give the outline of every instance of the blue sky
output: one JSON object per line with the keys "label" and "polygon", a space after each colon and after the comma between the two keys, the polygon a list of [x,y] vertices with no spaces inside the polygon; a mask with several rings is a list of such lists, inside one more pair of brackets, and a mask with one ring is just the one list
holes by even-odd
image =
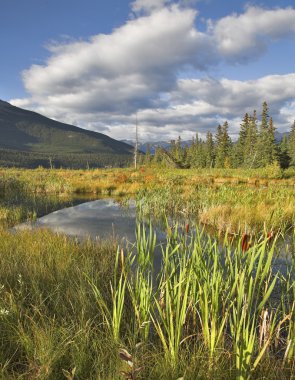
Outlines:
{"label": "blue sky", "polygon": [[136,112],[140,122],[141,140],[155,140],[176,138],[179,134],[188,139],[197,132],[202,136],[209,130],[214,131],[217,123],[229,120],[232,136],[237,134],[240,120],[243,114],[259,108],[263,100],[268,101],[271,113],[279,131],[288,130],[295,116],[295,8],[292,0],[245,1],[233,0],[105,0],[0,0],[0,45],[2,53],[0,63],[0,98],[21,107],[34,110],[52,118],[104,133],[119,139],[132,137]]}

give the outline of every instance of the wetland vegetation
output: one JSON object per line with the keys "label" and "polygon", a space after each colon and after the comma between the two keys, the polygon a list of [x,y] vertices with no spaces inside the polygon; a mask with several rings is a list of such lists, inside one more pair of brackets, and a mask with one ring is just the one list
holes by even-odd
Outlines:
{"label": "wetland vegetation", "polygon": [[[32,170],[2,169],[0,175],[1,202],[0,265],[1,292],[0,301],[0,372],[3,379],[208,379],[293,379],[295,369],[295,309],[294,252],[295,178],[291,169],[275,171],[273,166],[259,169],[161,169],[151,166],[145,166],[136,171],[132,169],[102,169],[88,170],[38,169]],[[159,242],[155,237],[155,230],[147,224],[138,223],[134,244],[118,248],[118,240],[110,236],[104,240],[78,240],[45,230],[10,232],[7,227],[68,205],[77,197],[121,196],[123,200],[135,198],[140,215],[158,217],[166,221],[166,237]],[[280,257],[278,239],[288,235],[284,249],[287,259]],[[208,235],[203,228],[204,224],[212,227],[216,233]],[[160,257],[162,265],[155,269],[155,260]]]}

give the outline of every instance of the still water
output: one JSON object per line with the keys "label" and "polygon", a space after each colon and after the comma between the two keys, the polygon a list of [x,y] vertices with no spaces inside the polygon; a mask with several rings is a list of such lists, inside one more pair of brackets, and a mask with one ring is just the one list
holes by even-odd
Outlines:
{"label": "still water", "polygon": [[[61,233],[81,239],[89,237],[93,239],[99,238],[104,239],[111,237],[115,237],[119,243],[135,243],[136,215],[136,209],[134,200],[129,202],[128,207],[121,205],[119,201],[107,198],[93,201],[89,201],[81,204],[55,211],[45,216],[39,218],[34,222],[24,223],[15,227],[14,230],[42,228],[48,228],[56,232]],[[277,246],[277,256],[276,265],[284,263],[288,260],[289,250],[294,250],[292,239],[286,235],[283,239],[279,239]],[[157,239],[158,243],[166,240],[165,227],[156,221],[153,221],[153,227],[157,234]],[[218,238],[212,231],[207,231],[208,235],[217,239],[222,251],[222,239]],[[185,221],[178,221],[183,226]]]}
{"label": "still water", "polygon": [[82,238],[90,237],[94,239],[99,238],[103,239],[112,236],[129,241],[134,241],[136,221],[135,220],[135,206],[134,202],[130,202],[128,207],[121,207],[120,203],[112,199],[102,199],[80,204],[75,206],[62,209],[51,213],[38,219],[30,224],[26,223],[19,225],[16,229],[33,228],[49,228],[55,232],[64,233],[67,235]]}

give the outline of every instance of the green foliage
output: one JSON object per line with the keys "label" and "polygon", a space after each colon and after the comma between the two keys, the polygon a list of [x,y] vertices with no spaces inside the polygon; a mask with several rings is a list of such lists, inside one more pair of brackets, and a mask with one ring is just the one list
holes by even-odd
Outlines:
{"label": "green foliage", "polygon": [[295,166],[295,119],[294,122],[292,126],[291,132],[288,139],[288,146],[287,150],[289,158],[290,156],[291,163],[290,161],[291,166]]}
{"label": "green foliage", "polygon": [[[14,380],[23,378],[60,379],[71,374],[80,379],[123,379],[129,364],[136,379],[175,379],[183,376],[187,379],[259,379],[263,375],[272,380],[291,378],[294,361],[295,316],[294,256],[281,267],[276,257],[277,240],[261,237],[244,250],[241,238],[231,243],[228,235],[219,242],[197,229],[167,224],[167,235],[158,248],[155,242],[155,235],[151,226],[138,225],[135,245],[125,249],[124,256],[114,240],[93,242],[89,240],[81,242],[43,230],[17,233],[0,232],[0,373],[2,378]],[[161,255],[160,266],[156,264],[156,254]]]}
{"label": "green foliage", "polygon": [[216,160],[215,164],[217,168],[227,168],[231,166],[230,163],[230,159],[232,143],[228,133],[228,127],[229,127],[227,122],[225,122],[222,127],[220,124],[217,128],[216,139]]}
{"label": "green foliage", "polygon": [[[288,139],[278,143],[275,138],[275,133],[276,129],[272,119],[268,113],[268,106],[265,101],[262,106],[261,122],[258,130],[257,124],[258,124],[256,112],[254,110],[252,116],[246,113],[240,125],[239,138],[235,143],[232,142],[228,132],[229,126],[226,121],[222,126],[218,125],[214,140],[211,132],[207,133],[205,141],[198,137],[198,133],[189,146],[182,146],[180,137],[177,141],[171,141],[170,150],[158,149],[152,161],[149,156],[145,161],[147,163],[153,162],[155,164],[161,163],[162,166],[173,166],[181,168],[246,168],[250,169],[255,168],[264,168],[278,162],[284,170],[290,165],[295,165],[295,121],[290,135]],[[171,159],[165,160],[167,156]]]}

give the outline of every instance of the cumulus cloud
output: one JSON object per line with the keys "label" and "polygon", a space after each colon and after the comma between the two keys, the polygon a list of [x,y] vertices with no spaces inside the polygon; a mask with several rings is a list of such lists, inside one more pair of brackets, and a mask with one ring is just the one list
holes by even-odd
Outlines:
{"label": "cumulus cloud", "polygon": [[177,91],[172,93],[171,102],[182,103],[186,103],[193,99],[201,99],[206,103],[213,105],[224,115],[240,115],[242,109],[254,109],[266,99],[271,107],[273,112],[278,112],[282,104],[295,98],[295,74],[288,74],[284,75],[276,75],[266,76],[255,80],[243,81],[225,79],[217,80],[210,78],[187,80],[179,80]]}
{"label": "cumulus cloud", "polygon": [[145,12],[149,13],[157,9],[161,9],[162,8],[167,4],[171,2],[171,0],[136,0],[131,4],[131,8],[133,12],[137,13],[141,12]]}
{"label": "cumulus cloud", "polygon": [[224,58],[234,62],[252,59],[260,55],[265,51],[270,40],[275,40],[287,36],[294,35],[295,31],[295,9],[290,7],[282,9],[264,9],[259,7],[251,6],[246,9],[246,12],[240,15],[234,14],[223,18],[214,23],[211,21],[208,22],[210,30],[216,40],[219,51]]}
{"label": "cumulus cloud", "polygon": [[213,56],[209,57],[206,49],[210,47],[211,41],[205,34],[197,31],[194,26],[196,12],[192,9],[182,9],[174,6],[155,11],[150,15],[130,21],[109,35],[97,35],[86,41],[80,41],[51,47],[51,56],[45,65],[33,65],[23,73],[23,79],[26,90],[31,94],[33,103],[55,107],[57,112],[59,108],[71,111],[78,109],[82,112],[108,111],[118,113],[130,113],[138,109],[154,107],[156,103],[161,103],[159,93],[172,91],[176,83],[176,75],[179,69],[188,65],[201,69],[207,66],[208,62]]}
{"label": "cumulus cloud", "polygon": [[295,8],[269,10],[256,7],[248,7],[243,14],[233,14],[216,21],[208,21],[208,29],[202,32],[196,28],[197,11],[191,6],[191,0],[135,0],[130,6],[137,16],[107,35],[99,34],[82,41],[70,41],[49,46],[50,58],[42,65],[33,65],[23,73],[24,86],[31,97],[24,99],[15,99],[11,102],[18,106],[32,109],[56,119],[108,134],[116,138],[126,138],[126,130],[134,128],[135,112],[139,114],[141,125],[141,138],[148,140],[176,138],[180,133],[184,137],[197,131],[204,134],[208,129],[215,130],[216,124],[226,119],[232,120],[233,132],[237,129],[239,117],[245,112],[253,110],[265,100],[269,102],[274,115],[284,128],[294,107],[295,91],[295,74],[266,76],[255,81],[244,81],[224,79],[218,80],[206,77],[202,79],[179,79],[180,73],[191,72],[202,76],[211,66],[217,66],[220,62],[245,63],[249,57],[256,58],[272,40],[295,35]]}

